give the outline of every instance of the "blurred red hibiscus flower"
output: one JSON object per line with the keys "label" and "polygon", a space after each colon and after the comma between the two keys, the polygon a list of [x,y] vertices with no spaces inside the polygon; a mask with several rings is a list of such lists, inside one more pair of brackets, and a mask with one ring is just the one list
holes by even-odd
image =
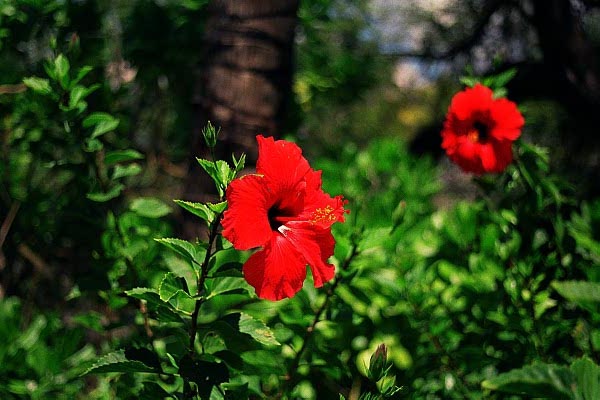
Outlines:
{"label": "blurred red hibiscus flower", "polygon": [[331,233],[331,226],[335,221],[344,222],[345,202],[342,196],[331,197],[321,189],[321,171],[312,170],[297,144],[258,135],[257,139],[259,155],[255,174],[247,175],[232,181],[226,191],[228,206],[222,221],[223,235],[239,250],[261,248],[247,260],[243,267],[244,278],[255,288],[258,296],[265,299],[278,300],[294,296],[302,287],[306,276],[306,265],[310,265],[315,287],[320,287],[326,282],[332,279],[335,273],[334,266],[326,262],[334,251],[335,240]]}
{"label": "blurred red hibiscus flower", "polygon": [[520,136],[522,128],[525,122],[515,103],[505,98],[494,99],[492,90],[477,83],[474,87],[465,89],[454,96],[451,102],[441,134],[442,138],[442,146],[451,160],[457,164],[463,171],[478,174],[502,172],[513,160],[512,143]]}

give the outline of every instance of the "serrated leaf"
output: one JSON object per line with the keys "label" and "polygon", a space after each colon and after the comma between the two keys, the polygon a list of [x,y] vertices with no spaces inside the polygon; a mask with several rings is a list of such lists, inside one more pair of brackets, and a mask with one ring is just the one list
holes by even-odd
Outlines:
{"label": "serrated leaf", "polygon": [[191,243],[187,241],[181,239],[173,238],[157,238],[156,241],[168,247],[179,254],[183,256],[191,262],[195,261],[198,254],[197,248]]}
{"label": "serrated leaf", "polygon": [[568,300],[582,306],[586,306],[593,304],[600,303],[600,283],[584,281],[553,281],[552,286],[559,294]]}
{"label": "serrated leaf", "polygon": [[130,205],[130,209],[139,215],[150,218],[159,218],[168,214],[172,211],[165,203],[158,199],[154,198],[136,198]]}
{"label": "serrated leaf", "polygon": [[207,203],[207,205],[214,213],[219,214],[224,212],[227,206],[227,201],[222,201],[224,202],[214,203]]}
{"label": "serrated leaf", "polygon": [[250,335],[253,339],[262,344],[268,346],[279,346],[280,344],[275,338],[273,333],[270,328],[266,326],[263,322],[250,316],[250,315],[244,313],[240,313],[239,327],[239,331],[246,334]]}
{"label": "serrated leaf", "polygon": [[215,213],[205,204],[201,203],[191,202],[180,200],[174,200],[177,204],[189,212],[197,216],[209,224],[213,222],[215,217]]}
{"label": "serrated leaf", "polygon": [[52,93],[52,89],[50,85],[49,80],[41,78],[35,77],[29,77],[23,79],[23,83],[29,88],[35,92],[40,94],[47,95]]}
{"label": "serrated leaf", "polygon": [[573,397],[573,393],[570,388],[576,383],[573,374],[567,367],[548,364],[537,363],[520,369],[515,369],[497,376],[482,383],[482,387],[486,389],[536,397],[563,399],[568,399]]}
{"label": "serrated leaf", "polygon": [[125,291],[126,294],[131,297],[146,301],[149,309],[156,311],[156,316],[159,321],[166,322],[183,322],[180,316],[172,310],[172,305],[164,302],[160,298],[158,291],[150,288],[136,288],[131,290]]}
{"label": "serrated leaf", "polygon": [[576,395],[583,400],[591,400],[600,399],[600,367],[588,358],[584,358],[574,362],[570,368],[574,375],[577,382]]}
{"label": "serrated leaf", "polygon": [[191,315],[195,307],[196,300],[189,295],[185,278],[177,276],[171,272],[167,272],[164,276],[159,287],[159,293],[161,300],[169,303],[175,309],[186,314]]}
{"label": "serrated leaf", "polygon": [[130,290],[125,291],[125,294],[131,297],[147,301],[149,303],[158,304],[162,304],[159,293],[155,289],[149,288],[138,287]]}
{"label": "serrated leaf", "polygon": [[125,350],[120,350],[115,352],[107,354],[94,363],[91,367],[86,370],[82,375],[86,375],[92,373],[109,373],[113,372],[126,373],[137,373],[141,372],[154,373],[159,373],[161,371],[146,365],[140,361],[130,360],[125,356]]}
{"label": "serrated leaf", "polygon": [[120,150],[108,152],[106,153],[104,163],[107,167],[117,163],[135,160],[142,159],[145,157],[137,151],[130,149],[125,150]]}
{"label": "serrated leaf", "polygon": [[169,272],[164,275],[159,287],[159,295],[161,300],[166,302],[170,300],[176,293],[180,291],[185,291],[187,294],[187,286],[184,278],[177,276],[171,272]]}
{"label": "serrated leaf", "polygon": [[123,184],[117,184],[106,192],[91,192],[85,195],[87,198],[93,201],[100,202],[105,202],[119,196],[124,186]]}
{"label": "serrated leaf", "polygon": [[85,128],[89,128],[93,126],[94,128],[90,136],[92,138],[96,138],[117,128],[119,124],[119,120],[111,115],[107,113],[101,112],[96,112],[91,114],[83,120],[82,125]]}

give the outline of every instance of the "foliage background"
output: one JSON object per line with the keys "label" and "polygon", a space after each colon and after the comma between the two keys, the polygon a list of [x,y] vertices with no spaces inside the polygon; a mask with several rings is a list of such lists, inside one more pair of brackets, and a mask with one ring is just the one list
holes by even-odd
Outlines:
{"label": "foliage background", "polygon": [[[265,323],[281,346],[244,345],[208,335],[204,343],[209,354],[226,348],[245,357],[233,374],[249,396],[304,398],[335,398],[339,392],[350,398],[375,390],[364,369],[379,343],[387,344],[395,382],[405,388],[396,396],[411,398],[504,398],[498,387],[511,392],[511,381],[495,380],[500,374],[538,362],[566,366],[583,357],[600,362],[600,337],[597,286],[571,286],[559,282],[600,282],[600,247],[596,123],[594,86],[585,97],[577,88],[582,76],[594,76],[599,43],[597,3],[581,1],[571,15],[586,46],[586,60],[566,83],[561,74],[571,68],[560,48],[548,48],[543,16],[536,1],[514,2],[516,6],[487,1],[408,2],[402,7],[379,1],[308,0],[300,2],[295,47],[295,75],[282,136],[298,142],[315,168],[322,169],[327,192],[346,195],[353,211],[347,224],[336,227],[338,266],[359,249],[333,294],[307,286],[296,298],[278,303],[216,301],[214,313],[237,310]],[[138,287],[158,287],[167,272],[192,280],[185,260],[153,239],[178,235],[189,216],[176,208],[171,200],[183,197],[197,122],[196,105],[207,6],[205,1],[3,0],[0,6],[0,107],[2,129],[0,152],[0,331],[0,397],[5,398],[158,398],[178,389],[179,378],[117,373],[82,375],[100,356],[119,349],[153,349],[164,366],[167,354],[183,354],[180,330],[159,324],[144,303],[123,293]],[[508,85],[508,97],[517,101],[527,120],[516,164],[501,176],[470,180],[440,155],[439,131],[451,95],[460,89],[459,75],[491,75],[517,65],[518,73]],[[579,398],[561,387],[570,377],[533,383],[538,395]],[[325,300],[328,305],[309,337],[305,334]],[[306,342],[306,349],[296,363],[294,352]],[[551,1],[548,10],[570,2]],[[280,379],[295,368],[293,380]]]}

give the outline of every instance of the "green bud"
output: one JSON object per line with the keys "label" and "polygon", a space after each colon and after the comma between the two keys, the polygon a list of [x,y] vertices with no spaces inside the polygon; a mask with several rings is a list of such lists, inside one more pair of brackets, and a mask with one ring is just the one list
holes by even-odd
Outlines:
{"label": "green bud", "polygon": [[384,344],[380,344],[377,348],[375,352],[370,359],[370,363],[368,373],[370,379],[374,382],[378,381],[384,377],[387,371],[387,348]]}
{"label": "green bud", "polygon": [[205,128],[203,128],[202,133],[204,137],[206,143],[209,148],[214,148],[216,145],[217,139],[220,132],[220,127],[217,131],[210,121],[209,120]]}

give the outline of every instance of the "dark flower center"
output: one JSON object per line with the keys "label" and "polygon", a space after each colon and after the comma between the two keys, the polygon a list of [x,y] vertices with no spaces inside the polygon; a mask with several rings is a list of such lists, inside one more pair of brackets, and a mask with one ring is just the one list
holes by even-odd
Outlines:
{"label": "dark flower center", "polygon": [[274,206],[269,209],[268,214],[268,218],[270,226],[273,231],[275,231],[284,223],[282,223],[276,219],[277,217],[280,213],[279,209],[275,206]]}
{"label": "dark flower center", "polygon": [[280,208],[278,204],[271,206],[268,212],[268,218],[270,226],[273,231],[277,231],[279,227],[280,227],[290,220],[292,220],[295,214]]}
{"label": "dark flower center", "polygon": [[487,141],[489,137],[489,126],[480,121],[475,121],[473,125],[473,129],[477,131],[478,141],[483,142]]}

